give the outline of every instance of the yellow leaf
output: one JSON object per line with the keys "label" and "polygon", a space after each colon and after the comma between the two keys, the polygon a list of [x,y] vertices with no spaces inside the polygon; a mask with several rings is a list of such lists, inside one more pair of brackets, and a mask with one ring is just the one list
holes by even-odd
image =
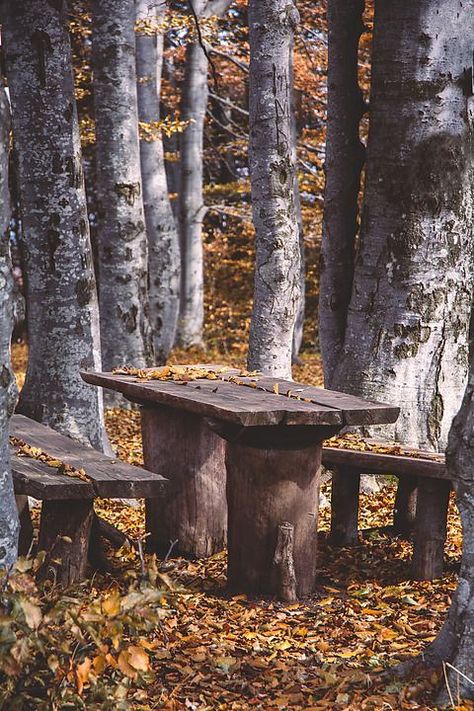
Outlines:
{"label": "yellow leaf", "polygon": [[119,655],[118,660],[118,667],[123,674],[128,677],[132,679],[136,679],[138,675],[137,671],[130,665],[129,660],[129,654],[127,650],[122,650]]}
{"label": "yellow leaf", "polygon": [[92,662],[94,670],[97,675],[101,675],[107,667],[107,663],[106,659],[104,655],[99,655],[95,656]]}
{"label": "yellow leaf", "polygon": [[116,591],[102,602],[102,610],[104,614],[110,617],[117,615],[120,611],[120,596]]}
{"label": "yellow leaf", "polygon": [[279,382],[275,383],[273,387],[273,391],[275,394],[279,394]]}
{"label": "yellow leaf", "polygon": [[146,671],[149,669],[150,663],[148,655],[144,649],[140,647],[136,646],[130,646],[127,651],[128,651],[128,662],[130,666],[139,671]]}

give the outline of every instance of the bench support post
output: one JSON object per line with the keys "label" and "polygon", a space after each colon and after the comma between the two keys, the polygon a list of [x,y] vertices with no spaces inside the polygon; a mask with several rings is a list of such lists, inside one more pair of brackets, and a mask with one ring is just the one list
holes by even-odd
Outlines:
{"label": "bench support post", "polygon": [[329,542],[335,546],[348,546],[355,545],[359,542],[358,535],[358,521],[360,478],[360,472],[352,467],[339,466],[333,470],[332,479],[331,510],[331,528]]}
{"label": "bench support post", "polygon": [[[310,594],[314,589],[316,574],[317,534],[319,485],[321,447],[319,443],[299,450],[264,449],[228,441],[226,453],[227,481],[227,497],[229,517],[228,552],[228,583],[231,590],[256,595],[267,594],[293,598],[295,594],[299,597]],[[291,545],[285,548],[284,572],[282,568],[283,561],[281,536],[283,529],[291,531]],[[282,579],[286,581],[282,593]],[[292,560],[287,559],[290,551]]]}
{"label": "bench support post", "polygon": [[399,477],[395,502],[394,517],[394,524],[393,529],[395,534],[405,539],[410,539],[415,528],[417,500],[418,482],[417,477],[407,475]]}
{"label": "bench support post", "polygon": [[413,561],[413,577],[418,580],[431,580],[439,577],[443,574],[444,558],[444,547],[447,531],[447,512],[451,485],[449,481],[430,479],[423,479],[419,481],[415,539]]}
{"label": "bench support post", "polygon": [[171,541],[178,540],[172,553],[192,557],[207,557],[221,551],[225,547],[227,527],[227,509],[225,495],[225,442],[208,427],[204,419],[197,415],[163,406],[145,406],[141,409],[144,462],[146,468],[167,478],[169,482],[159,497],[146,500],[146,531],[151,534],[148,539],[148,550],[164,555],[169,549]]}
{"label": "bench support post", "polygon": [[[79,582],[85,578],[88,560],[88,553],[93,517],[93,500],[65,500],[43,501],[39,537],[39,550],[47,550],[47,556],[43,565],[43,577],[47,577],[52,569],[56,571],[56,581],[62,585],[68,586]],[[73,542],[64,540],[65,536]]]}

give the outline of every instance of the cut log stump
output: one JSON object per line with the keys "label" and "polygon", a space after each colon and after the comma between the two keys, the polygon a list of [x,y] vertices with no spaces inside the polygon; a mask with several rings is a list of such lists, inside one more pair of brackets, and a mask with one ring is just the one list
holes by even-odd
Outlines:
{"label": "cut log stump", "polygon": [[417,502],[416,531],[413,560],[413,577],[418,580],[431,580],[439,577],[443,574],[444,562],[444,548],[447,532],[447,513],[451,483],[448,481],[425,479],[419,482]]}
{"label": "cut log stump", "polygon": [[292,599],[310,594],[315,586],[317,554],[317,530],[321,447],[318,443],[298,450],[260,449],[229,440],[226,453],[228,514],[229,518],[228,549],[228,583],[231,590],[255,595],[268,594]]}
{"label": "cut log stump", "polygon": [[207,557],[221,551],[225,547],[227,528],[227,507],[225,493],[225,441],[211,431],[202,416],[164,406],[150,407],[146,406],[141,409],[144,459],[146,468],[169,479],[168,486],[159,497],[146,500],[146,530],[151,534],[147,540],[148,550],[164,555],[169,549],[172,541],[178,540],[172,554],[190,557]]}
{"label": "cut log stump", "polygon": [[360,471],[353,467],[341,466],[334,467],[332,476],[331,513],[331,526],[329,542],[333,545],[342,547],[355,545],[359,542],[358,535],[358,522],[360,479]]}
{"label": "cut log stump", "polygon": [[39,550],[45,550],[47,554],[42,571],[42,578],[52,575],[57,583],[67,586],[77,583],[85,577],[88,560],[88,553],[93,517],[93,500],[65,500],[61,501],[43,501],[39,538]]}

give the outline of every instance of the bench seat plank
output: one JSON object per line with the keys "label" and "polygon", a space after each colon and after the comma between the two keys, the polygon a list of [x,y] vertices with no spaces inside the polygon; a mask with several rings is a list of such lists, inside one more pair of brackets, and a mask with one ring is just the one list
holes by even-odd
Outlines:
{"label": "bench seat plank", "polygon": [[26,495],[41,500],[64,500],[93,499],[96,495],[94,488],[91,484],[78,479],[56,473],[54,469],[42,462],[25,456],[18,456],[12,446],[11,451],[11,464],[15,490],[16,495]]}
{"label": "bench seat plank", "polygon": [[[22,415],[16,414],[11,418],[10,434],[31,446],[39,448],[51,456],[78,469],[83,469],[91,480],[91,484],[59,473],[55,473],[53,469],[34,459],[15,456],[13,469],[18,471],[18,484],[23,490],[16,492],[36,496],[33,490],[36,486],[42,489],[44,495],[36,498],[62,499],[89,498],[89,493],[85,496],[86,488],[90,486],[95,496],[109,498],[144,498],[157,496],[160,490],[168,481],[160,475],[107,456]],[[74,496],[59,496],[58,489],[63,486],[66,491],[77,492]],[[28,460],[28,464],[17,464],[22,460]],[[27,474],[31,482],[26,483]]]}
{"label": "bench seat plank", "polygon": [[427,458],[405,456],[331,447],[323,447],[322,463],[329,468],[333,466],[343,466],[352,467],[363,473],[403,475],[410,475],[450,480],[446,468],[443,455],[432,456],[428,454]]}

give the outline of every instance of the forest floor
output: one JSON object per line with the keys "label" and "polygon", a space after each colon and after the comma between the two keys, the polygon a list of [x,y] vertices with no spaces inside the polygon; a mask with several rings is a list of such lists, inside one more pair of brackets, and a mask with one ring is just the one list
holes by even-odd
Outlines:
{"label": "forest floor", "polygon": [[[321,509],[319,525],[319,574],[317,590],[312,598],[300,604],[285,605],[270,599],[248,599],[245,595],[229,596],[225,589],[226,553],[198,562],[175,559],[167,573],[174,588],[172,610],[150,640],[150,654],[154,680],[144,686],[130,684],[129,697],[133,711],[195,709],[283,711],[287,709],[391,711],[401,709],[429,710],[437,708],[433,699],[442,677],[442,670],[418,670],[410,680],[402,682],[385,677],[386,668],[421,651],[435,636],[445,617],[455,586],[461,551],[461,527],[453,496],[450,506],[445,576],[433,582],[409,581],[411,543],[374,534],[355,548],[335,550],[326,545],[330,509]],[[142,463],[139,413],[122,410],[107,411],[107,430],[119,456],[133,464]],[[360,528],[371,528],[390,524],[396,487],[387,484],[379,493],[361,496]],[[144,535],[144,507],[132,508],[118,502],[101,500],[96,503],[100,514],[131,537]],[[98,596],[123,584],[126,569],[139,569],[138,555],[123,549],[114,555],[115,575],[97,575],[87,589],[87,596]],[[295,379],[321,384],[321,367],[318,357],[306,354],[295,371]],[[18,380],[22,381],[26,360],[26,348],[15,344],[13,354]],[[203,362],[203,354],[175,353],[173,361]],[[223,361],[222,355],[205,354],[206,362]],[[330,484],[323,485],[323,491],[330,500]],[[474,705],[463,704],[458,709],[474,709]],[[224,360],[232,363],[232,352]]]}

